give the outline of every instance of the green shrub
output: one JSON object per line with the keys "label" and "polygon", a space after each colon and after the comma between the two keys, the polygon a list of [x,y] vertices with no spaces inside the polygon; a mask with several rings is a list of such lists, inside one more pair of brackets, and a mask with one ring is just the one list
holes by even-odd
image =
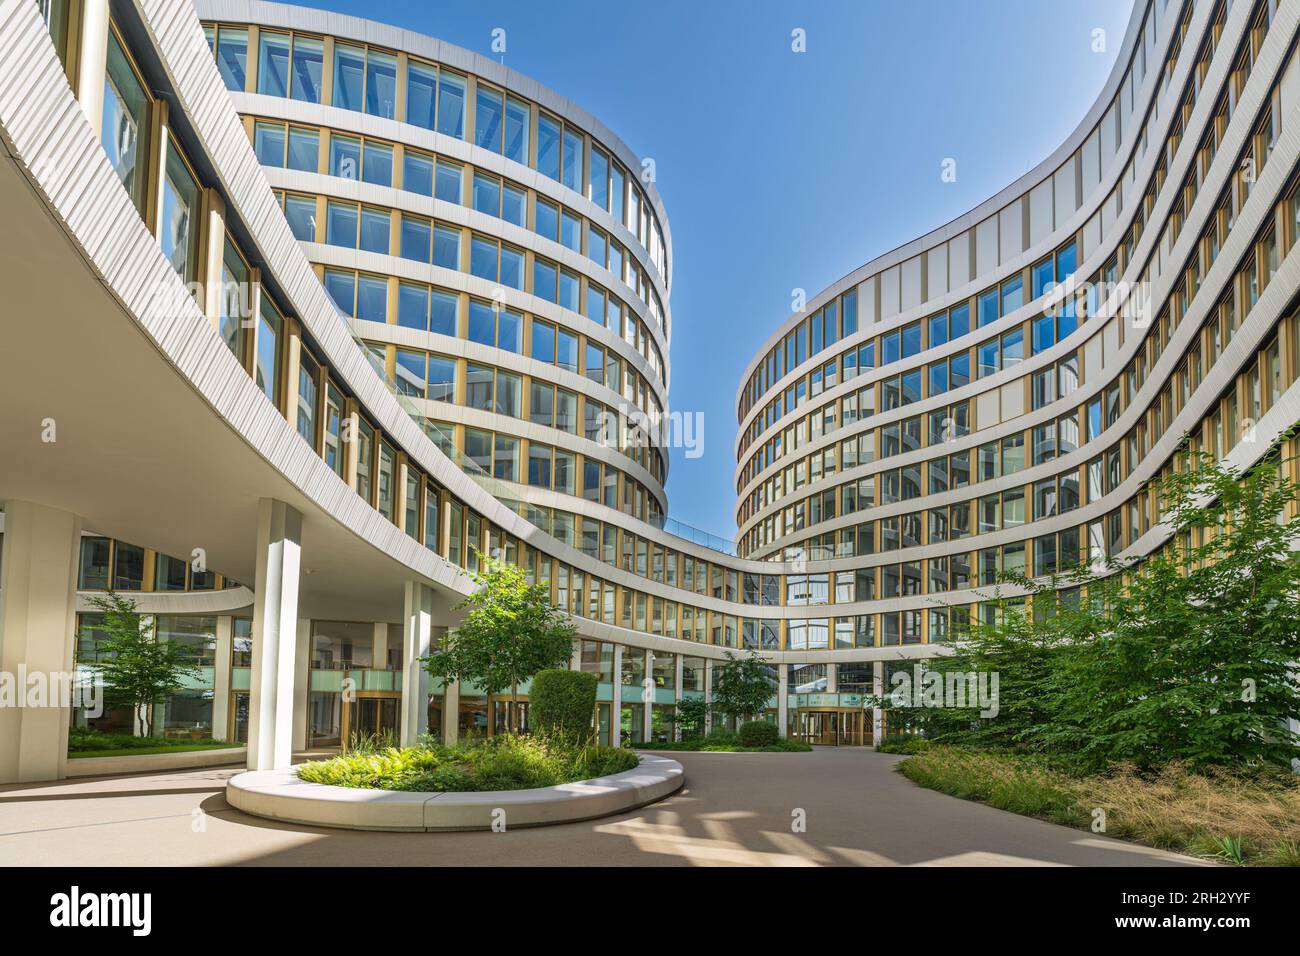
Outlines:
{"label": "green shrub", "polygon": [[422,744],[414,747],[346,753],[323,761],[309,762],[298,769],[298,776],[305,781],[342,787],[428,792],[490,791],[540,788],[613,774],[636,768],[639,759],[632,750],[567,744],[555,738],[502,735],[484,741],[450,746]]}
{"label": "green shrub", "polygon": [[912,755],[920,753],[929,746],[929,741],[923,738],[912,735],[899,734],[883,737],[875,749],[879,752],[893,754]]}
{"label": "green shrub", "polygon": [[762,747],[775,745],[779,738],[778,730],[775,724],[762,720],[743,722],[739,729],[738,738],[741,745],[747,747]]}
{"label": "green shrub", "polygon": [[529,693],[531,719],[537,731],[542,735],[577,743],[586,743],[592,738],[598,679],[596,674],[569,670],[552,669],[539,671],[533,678]]}

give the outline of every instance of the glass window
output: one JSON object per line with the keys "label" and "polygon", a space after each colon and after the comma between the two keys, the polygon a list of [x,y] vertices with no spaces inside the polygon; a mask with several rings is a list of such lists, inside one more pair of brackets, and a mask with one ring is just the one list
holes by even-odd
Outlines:
{"label": "glass window", "polygon": [[433,158],[407,150],[404,152],[402,189],[427,196],[433,195],[434,162]]}
{"label": "glass window", "polygon": [[366,80],[366,110],[368,114],[388,118],[395,117],[396,89],[396,57],[390,54],[369,50],[367,59]]}
{"label": "glass window", "polygon": [[426,263],[430,262],[430,255],[432,236],[432,227],[429,221],[402,214],[399,237],[401,257]]}
{"label": "glass window", "polygon": [[500,215],[501,198],[501,181],[493,177],[476,172],[473,180],[472,197],[473,209],[496,217]]}
{"label": "glass window", "polygon": [[360,178],[361,168],[361,144],[359,139],[333,134],[330,138],[330,163],[329,170],[330,174],[338,177],[354,180]]}
{"label": "glass window", "polygon": [[431,353],[428,357],[427,376],[428,387],[427,396],[430,400],[449,402],[454,401],[456,361],[452,359]]}
{"label": "glass window", "polygon": [[439,160],[437,167],[435,189],[435,198],[441,201],[453,203],[459,205],[462,201],[462,182],[463,168],[459,165]]}
{"label": "glass window", "polygon": [[108,41],[107,64],[104,86],[104,99],[101,142],[112,167],[138,209],[142,212],[146,209],[148,138],[151,104],[144,87],[135,73],[115,34],[110,30]]}
{"label": "glass window", "polygon": [[475,133],[476,145],[498,153],[502,153],[503,135],[503,120],[504,106],[502,93],[484,86],[480,85],[476,92]]}
{"label": "glass window", "polygon": [[365,68],[365,51],[361,48],[336,42],[334,51],[333,106],[360,112],[363,106],[364,72]]}
{"label": "glass window", "polygon": [[301,437],[314,448],[316,432],[316,413],[318,389],[317,373],[319,367],[306,351],[301,353],[296,407],[297,411],[296,420],[297,430]]}
{"label": "glass window", "polygon": [[456,335],[458,307],[458,297],[454,294],[435,289],[430,291],[430,330],[435,333],[452,336]]}
{"label": "glass window", "polygon": [[241,91],[245,90],[247,58],[248,35],[247,30],[222,27],[219,32],[216,51],[216,56],[219,72],[228,90]]}
{"label": "glass window", "polygon": [[287,165],[290,169],[314,172],[318,170],[319,156],[319,132],[313,129],[290,127],[288,137]]}
{"label": "glass window", "polygon": [[560,181],[560,150],[561,128],[559,123],[542,113],[538,121],[537,170],[555,180]]}
{"label": "glass window", "polygon": [[609,158],[603,151],[593,146],[590,156],[587,197],[603,209],[607,209],[609,205]]}
{"label": "glass window", "polygon": [[435,126],[437,77],[435,68],[409,61],[407,73],[406,106],[406,122],[432,131]]}
{"label": "glass window", "polygon": [[323,62],[323,40],[315,38],[295,36],[293,42],[293,52],[291,86],[291,95],[293,99],[314,103],[320,103]]}
{"label": "glass window", "polygon": [[260,53],[258,62],[257,93],[279,97],[288,97],[289,91],[290,35],[266,31],[261,31],[259,37],[259,47]]}
{"label": "glass window", "polygon": [[526,192],[508,184],[503,187],[502,198],[501,218],[523,228],[526,224]]}
{"label": "glass window", "polygon": [[423,331],[428,329],[429,291],[427,287],[404,282],[399,282],[397,324],[406,327]]}
{"label": "glass window", "polygon": [[280,167],[285,166],[286,129],[283,124],[268,122],[256,122],[254,129],[254,150],[258,160],[263,166]]}
{"label": "glass window", "polygon": [[391,214],[386,210],[380,210],[366,207],[361,210],[360,223],[360,248],[364,251],[374,252],[387,255],[389,251],[389,246]]}
{"label": "glass window", "polygon": [[529,107],[526,103],[508,97],[506,101],[504,136],[504,152],[506,157],[520,163],[526,163],[528,154]]}
{"label": "glass window", "polygon": [[305,196],[285,196],[285,219],[289,220],[289,229],[295,238],[303,242],[316,242],[316,200]]}
{"label": "glass window", "polygon": [[582,137],[573,130],[566,127],[563,132],[563,145],[560,181],[567,187],[577,192],[581,189],[580,179],[582,174]]}
{"label": "glass window", "polygon": [[356,206],[330,201],[327,208],[326,243],[347,248],[356,248],[359,213]]}
{"label": "glass window", "polygon": [[357,281],[357,309],[356,318],[363,320],[384,323],[387,317],[387,281],[384,277],[360,275]]}
{"label": "glass window", "polygon": [[439,72],[438,83],[438,113],[437,132],[460,139],[464,138],[464,122],[466,87],[466,80],[462,77],[444,70]]}
{"label": "glass window", "polygon": [[82,537],[81,546],[78,587],[82,590],[100,590],[108,588],[109,577],[110,539],[102,537]]}
{"label": "glass window", "polygon": [[180,155],[174,143],[169,143],[164,182],[159,238],[162,250],[184,282],[193,282],[197,277],[198,243],[199,238],[197,224],[199,197],[199,186]]}
{"label": "glass window", "polygon": [[279,392],[279,361],[282,320],[267,296],[263,295],[261,299],[260,315],[256,334],[256,359],[255,378],[258,386],[273,404],[277,403]]}
{"label": "glass window", "polygon": [[454,270],[459,270],[460,230],[437,224],[434,235],[433,264],[442,267]]}
{"label": "glass window", "polygon": [[393,148],[383,144],[367,141],[365,145],[362,177],[365,182],[383,186],[392,186],[393,158]]}

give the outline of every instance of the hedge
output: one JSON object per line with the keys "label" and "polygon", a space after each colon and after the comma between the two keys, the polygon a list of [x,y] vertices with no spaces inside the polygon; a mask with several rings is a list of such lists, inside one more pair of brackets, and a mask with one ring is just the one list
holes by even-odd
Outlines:
{"label": "hedge", "polygon": [[741,724],[738,734],[740,745],[747,747],[759,747],[772,746],[777,742],[779,735],[776,725],[764,720],[755,720]]}
{"label": "hedge", "polygon": [[541,670],[533,677],[529,691],[530,719],[538,733],[575,742],[585,742],[591,738],[596,701],[598,679],[596,674],[560,669]]}

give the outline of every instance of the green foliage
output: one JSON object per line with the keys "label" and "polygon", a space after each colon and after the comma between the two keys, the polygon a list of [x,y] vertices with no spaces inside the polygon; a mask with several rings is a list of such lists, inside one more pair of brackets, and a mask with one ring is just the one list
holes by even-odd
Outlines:
{"label": "green foliage", "polygon": [[[448,683],[459,680],[478,684],[486,694],[500,694],[509,689],[515,698],[519,684],[544,669],[562,667],[569,661],[575,629],[567,614],[552,605],[546,584],[529,585],[523,568],[479,552],[480,570],[473,574],[478,589],[457,607],[466,611],[465,619],[443,639],[439,647],[423,660],[429,674]],[[511,708],[512,734],[515,710]]]}
{"label": "green foliage", "polygon": [[69,755],[116,755],[122,753],[147,752],[165,752],[187,750],[230,748],[244,746],[236,743],[207,740],[194,740],[188,737],[182,738],[141,737],[126,734],[115,734],[105,733],[89,728],[73,728],[69,730],[68,749]]}
{"label": "green foliage", "polygon": [[910,755],[919,753],[928,747],[931,742],[927,739],[911,735],[892,735],[883,738],[875,748],[877,752],[895,754]]}
{"label": "green foliage", "polygon": [[635,745],[639,749],[693,752],[810,752],[813,748],[804,742],[788,738],[778,737],[768,744],[756,746],[750,746],[743,743],[737,733],[719,729],[712,732],[706,737],[698,736],[675,742],[654,743],[650,742]]}
{"label": "green foliage", "polygon": [[692,739],[702,735],[709,709],[709,702],[704,697],[683,697],[676,705],[672,721],[679,726],[681,738],[686,739]]}
{"label": "green foliage", "polygon": [[1285,866],[1300,866],[1300,781],[1290,771],[1269,769],[1243,774],[1227,772],[1193,773],[1183,764],[1169,764],[1158,773],[1136,773],[1132,767],[1116,767],[1102,774],[1065,773],[1040,756],[983,751],[933,744],[897,764],[900,773],[919,785],[961,798],[985,802],[997,808],[1088,830],[1100,819],[1108,836],[1235,864]]}
{"label": "green foliage", "polygon": [[739,741],[742,746],[750,748],[759,748],[774,745],[779,738],[778,730],[775,724],[764,720],[757,720],[741,723],[738,732]]}
{"label": "green foliage", "polygon": [[593,719],[596,703],[598,676],[591,673],[558,669],[542,670],[534,676],[530,688],[530,712],[533,725],[539,734],[574,743],[589,743],[593,737]]}
{"label": "green foliage", "polygon": [[153,726],[153,707],[166,701],[167,697],[201,675],[190,649],[170,642],[157,642],[154,637],[152,621],[140,617],[133,601],[110,591],[105,595],[92,598],[90,604],[104,614],[98,646],[101,657],[97,665],[105,684],[105,700],[109,706],[126,706],[132,708],[144,729],[146,737],[152,736]]}
{"label": "green foliage", "polygon": [[[1300,755],[1300,738],[1287,722],[1300,718],[1300,698],[1291,672],[1300,656],[1300,561],[1293,549],[1300,534],[1300,517],[1286,517],[1289,505],[1300,500],[1300,488],[1281,476],[1276,458],[1241,473],[1205,455],[1189,456],[1157,488],[1164,520],[1174,532],[1168,547],[1137,562],[1106,561],[1104,568],[1072,570],[1045,583],[1007,577],[1031,594],[1037,615],[1026,614],[1021,601],[1001,599],[997,625],[976,624],[953,656],[931,661],[931,669],[945,673],[996,671],[1000,677],[999,714],[981,719],[973,709],[916,708],[905,711],[908,720],[934,741],[1046,755],[1078,773],[1094,772],[1121,763],[1149,771],[1177,761],[1195,768],[1285,766]],[[1086,588],[1084,600],[1057,601],[1056,590],[1078,586]]]}
{"label": "green foliage", "polygon": [[761,658],[752,652],[741,657],[727,650],[725,661],[713,669],[711,706],[713,711],[725,717],[746,720],[762,713],[774,691],[772,680]]}
{"label": "green foliage", "polygon": [[297,769],[303,781],[343,787],[422,792],[491,791],[540,788],[609,775],[636,768],[639,760],[633,751],[604,747],[567,745],[557,740],[504,734],[484,741],[447,747],[423,742],[415,747],[372,749],[367,746],[324,761],[310,762]]}

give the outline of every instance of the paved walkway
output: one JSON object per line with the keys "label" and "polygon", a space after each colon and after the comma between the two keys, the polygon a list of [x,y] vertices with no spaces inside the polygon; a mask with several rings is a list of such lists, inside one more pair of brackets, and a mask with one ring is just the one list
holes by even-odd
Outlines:
{"label": "paved walkway", "polygon": [[[917,787],[891,769],[899,758],[854,748],[822,748],[807,754],[682,754],[687,786],[669,799],[624,815],[569,825],[494,833],[368,833],[284,825],[246,815],[226,804],[223,784],[238,768],[221,768],[0,787],[0,865],[296,865],[559,864],[827,866],[834,865],[1087,865],[1132,866],[1197,865],[1198,861],[1011,814]],[[791,831],[796,814],[807,823],[804,833]]]}

